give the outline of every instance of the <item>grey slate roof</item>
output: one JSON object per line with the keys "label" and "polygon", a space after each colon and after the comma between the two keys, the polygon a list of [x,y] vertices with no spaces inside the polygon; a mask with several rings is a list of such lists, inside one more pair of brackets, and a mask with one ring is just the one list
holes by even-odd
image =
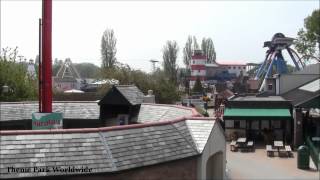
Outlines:
{"label": "grey slate roof", "polygon": [[237,96],[239,97],[235,97],[230,100],[235,101],[285,101],[285,99],[280,96],[269,96],[265,97],[249,96]]}
{"label": "grey slate roof", "polygon": [[[57,176],[65,173],[55,173],[51,172],[39,173],[35,172],[27,173],[8,173],[8,167],[33,167],[56,166],[63,167],[74,166],[76,167],[87,166],[93,170],[89,173],[110,172],[116,172],[122,170],[145,166],[193,156],[201,154],[215,123],[212,119],[203,118],[202,120],[188,119],[184,121],[153,125],[144,127],[137,127],[129,129],[100,131],[89,133],[51,134],[4,135],[0,136],[0,176],[4,178],[8,178],[48,176]],[[77,172],[68,172],[68,174],[77,174]]]}
{"label": "grey slate roof", "polygon": [[192,110],[190,109],[184,109],[176,107],[168,106],[164,106],[152,104],[142,104],[138,115],[137,122],[140,123],[155,122],[173,119],[180,117],[186,116],[191,116],[192,114]]}
{"label": "grey slate roof", "polygon": [[320,63],[314,63],[316,64],[311,64],[307,66],[303,69],[302,70],[293,72],[293,74],[320,74]]}
{"label": "grey slate roof", "polygon": [[[137,122],[140,123],[154,122],[174,119],[179,117],[188,116],[192,116],[192,110],[190,109],[179,108],[174,106],[166,106],[154,104],[142,104],[138,115]],[[53,112],[62,112],[65,119],[99,119],[99,114],[100,110],[97,102],[53,102]],[[0,103],[0,121],[22,120],[31,119],[32,112],[38,112],[38,103],[34,102],[20,102],[18,103]]]}
{"label": "grey slate roof", "polygon": [[[290,100],[291,100],[293,105],[296,106],[304,102],[309,101],[319,96],[320,96],[320,93],[319,84],[315,84],[316,85],[315,89],[314,87],[310,87],[309,86],[310,90],[301,87],[307,87],[305,86],[313,83],[314,84],[314,82],[318,83],[319,81],[319,77],[318,79],[307,82],[296,88],[287,92],[282,95],[285,99]],[[319,107],[320,106],[320,102],[317,102],[317,107]]]}
{"label": "grey slate roof", "polygon": [[136,86],[132,85],[116,85],[115,88],[119,90],[122,95],[133,105],[142,104],[144,95]]}
{"label": "grey slate roof", "polygon": [[[65,119],[99,119],[99,113],[100,111],[97,102],[54,102],[53,105],[53,111],[56,112],[62,112],[64,116]],[[38,103],[34,102],[21,102],[17,103],[0,103],[0,121],[20,120],[31,119],[31,116],[33,112],[38,112]]]}

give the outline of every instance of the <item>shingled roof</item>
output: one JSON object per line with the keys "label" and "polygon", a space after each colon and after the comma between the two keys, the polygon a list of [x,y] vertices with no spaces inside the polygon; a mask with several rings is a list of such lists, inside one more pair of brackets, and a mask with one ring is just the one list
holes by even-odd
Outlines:
{"label": "shingled roof", "polygon": [[122,95],[126,97],[126,98],[132,105],[141,104],[142,104],[144,95],[136,86],[132,85],[116,85],[115,88],[120,91]]}
{"label": "shingled roof", "polygon": [[[0,156],[1,160],[0,165],[0,173],[1,177],[6,178],[33,177],[66,175],[67,172],[43,172],[17,173],[8,173],[8,167],[16,167],[31,168],[36,167],[55,166],[63,168],[74,167],[78,168],[85,167],[92,168],[91,172],[85,173],[117,172],[123,170],[150,165],[193,156],[201,154],[215,123],[213,119],[201,117],[195,118],[182,118],[172,121],[133,125],[85,129],[73,129],[26,131],[0,131]],[[67,174],[78,174],[84,172],[68,172]]]}
{"label": "shingled roof", "polygon": [[[54,102],[53,105],[53,111],[56,112],[62,112],[64,116],[64,119],[99,119],[99,107],[97,103],[98,102],[84,102],[78,101],[80,102]],[[34,112],[38,112],[38,103],[34,102],[19,102],[15,103],[0,103],[0,121],[24,120],[26,120],[31,119],[33,111]]]}
{"label": "shingled roof", "polygon": [[107,104],[112,105],[125,104],[135,105],[139,105],[143,103],[143,99],[144,95],[136,86],[132,85],[114,85],[106,94],[101,100],[99,103],[99,105]]}
{"label": "shingled roof", "polygon": [[185,117],[192,116],[199,116],[199,115],[196,111],[192,109],[179,106],[164,105],[158,104],[142,104],[140,108],[139,115],[138,113],[137,123],[142,123],[155,122],[173,119],[185,116]]}
{"label": "shingled roof", "polygon": [[[319,78],[312,80],[303,84],[298,87],[283,94],[282,96],[286,99],[290,100],[294,106],[304,107],[305,105],[305,108],[309,108],[313,107],[314,108],[319,108],[320,106],[319,97],[320,99],[320,78]],[[310,103],[306,103],[309,101],[310,102],[314,101],[310,107]]]}
{"label": "shingled roof", "polygon": [[[169,105],[153,104],[142,104],[138,116],[137,123],[142,123],[163,121],[173,119],[184,116],[199,116],[199,114],[193,109],[180,106]],[[99,119],[99,106],[97,102],[87,101],[77,102],[53,102],[53,112],[62,112],[65,119]],[[25,120],[31,119],[33,112],[38,112],[38,103],[34,102],[18,102],[14,103],[0,103],[0,121],[4,121]]]}

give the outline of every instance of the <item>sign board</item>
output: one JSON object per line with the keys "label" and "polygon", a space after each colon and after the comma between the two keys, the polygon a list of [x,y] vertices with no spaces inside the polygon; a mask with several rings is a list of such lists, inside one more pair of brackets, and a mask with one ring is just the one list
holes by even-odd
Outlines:
{"label": "sign board", "polygon": [[62,129],[63,127],[63,117],[62,113],[32,113],[32,128],[33,130],[46,129]]}

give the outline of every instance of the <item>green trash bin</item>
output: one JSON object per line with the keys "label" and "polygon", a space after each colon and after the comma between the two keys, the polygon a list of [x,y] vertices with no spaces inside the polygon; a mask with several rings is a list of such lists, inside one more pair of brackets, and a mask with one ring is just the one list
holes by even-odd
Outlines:
{"label": "green trash bin", "polygon": [[297,151],[297,167],[300,169],[309,169],[309,165],[310,161],[309,157],[310,155],[309,148],[307,146],[303,145],[299,147]]}

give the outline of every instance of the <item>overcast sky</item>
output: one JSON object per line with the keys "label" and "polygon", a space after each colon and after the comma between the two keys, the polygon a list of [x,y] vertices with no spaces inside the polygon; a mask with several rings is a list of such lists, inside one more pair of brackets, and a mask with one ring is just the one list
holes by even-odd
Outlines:
{"label": "overcast sky", "polygon": [[[235,62],[242,63],[262,61],[265,55],[265,51],[262,47],[264,41],[270,40],[275,33],[281,32],[290,37],[296,37],[297,32],[303,25],[303,21],[306,16],[310,15],[312,11],[319,7],[319,1],[230,1],[226,2],[220,1],[151,1],[92,1],[64,1],[53,1],[53,58],[64,59],[70,57],[73,62],[89,62],[100,66],[101,62],[100,48],[102,32],[107,28],[114,29],[117,40],[117,59],[123,63],[127,63],[134,68],[147,71],[151,70],[150,58],[162,61],[162,48],[167,40],[176,40],[180,48],[178,59],[178,64],[182,67],[182,50],[187,39],[188,35],[196,35],[199,44],[204,36],[212,38],[216,49],[218,63]],[[29,59],[34,59],[38,52],[38,20],[41,16],[41,1],[19,1],[1,0],[1,47],[19,47],[19,53]]]}

